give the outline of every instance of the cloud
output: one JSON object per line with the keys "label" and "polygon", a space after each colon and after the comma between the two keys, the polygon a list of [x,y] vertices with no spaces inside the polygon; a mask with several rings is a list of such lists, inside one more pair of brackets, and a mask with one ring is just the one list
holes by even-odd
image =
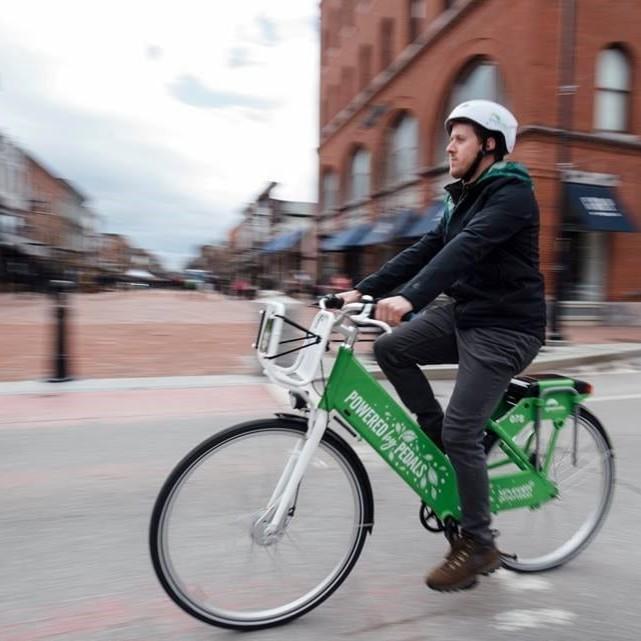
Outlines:
{"label": "cloud", "polygon": [[[176,257],[187,258],[193,247],[217,239],[225,238],[227,230],[236,222],[238,206],[236,201],[224,197],[212,198],[210,193],[204,193],[197,178],[191,184],[188,177],[200,175],[197,163],[161,140],[154,141],[146,140],[139,130],[120,118],[86,113],[42,99],[36,99],[14,93],[10,97],[7,113],[16,128],[30,133],[15,141],[53,174],[67,179],[89,197],[89,206],[99,214],[102,220],[99,231],[121,233],[131,238],[134,244],[151,250],[173,268],[177,267]],[[223,184],[225,179],[222,175],[210,174],[210,183]]]}
{"label": "cloud", "polygon": [[[240,221],[242,208],[271,180],[279,181],[278,197],[293,200],[312,200],[316,194],[318,49],[309,16],[317,15],[317,0],[283,0],[272,5],[267,19],[263,0],[245,0],[232,6],[188,0],[179,8],[171,3],[160,6],[147,0],[126,4],[127,21],[111,6],[96,9],[93,4],[66,0],[51,6],[32,0],[21,0],[0,24],[2,132],[37,158],[56,175],[67,179],[89,198],[89,205],[99,217],[99,230],[121,233],[175,267],[199,245],[224,240],[229,229]],[[33,23],[34,11],[45,12],[41,21]],[[71,12],[76,18],[74,25],[63,19]],[[113,32],[119,33],[118,47],[113,47]]]}
{"label": "cloud", "polygon": [[258,27],[262,44],[269,46],[274,46],[280,43],[280,39],[276,23],[265,16],[261,15],[256,18],[256,23]]}
{"label": "cloud", "polygon": [[169,91],[172,96],[183,103],[194,107],[210,109],[237,107],[247,107],[257,109],[272,109],[277,105],[272,101],[253,96],[246,95],[209,89],[197,78],[191,75],[182,75],[169,84]]}
{"label": "cloud", "polygon": [[153,45],[149,45],[146,49],[146,57],[153,61],[161,59],[164,53],[162,48],[158,46]]}
{"label": "cloud", "polygon": [[255,66],[259,64],[256,60],[252,58],[249,47],[238,47],[234,47],[229,53],[228,65],[233,68],[237,68],[251,66]]}

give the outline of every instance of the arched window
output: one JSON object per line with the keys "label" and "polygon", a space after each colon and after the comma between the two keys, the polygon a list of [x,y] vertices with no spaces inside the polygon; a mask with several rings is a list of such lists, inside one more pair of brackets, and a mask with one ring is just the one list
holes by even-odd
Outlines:
{"label": "arched window", "polygon": [[370,192],[370,154],[365,148],[358,148],[353,154],[350,167],[349,194],[349,201],[359,201],[368,197]]}
{"label": "arched window", "polygon": [[404,114],[389,131],[386,148],[387,152],[384,182],[385,186],[389,187],[408,181],[415,177],[418,166],[418,121],[409,114]]}
{"label": "arched window", "polygon": [[408,45],[414,42],[420,34],[423,29],[426,11],[426,5],[425,0],[408,0]]}
{"label": "arched window", "polygon": [[601,51],[597,58],[596,69],[594,126],[596,130],[615,132],[626,132],[629,128],[630,80],[630,65],[628,57],[620,48],[611,47]]}
{"label": "arched window", "polygon": [[484,58],[474,60],[464,68],[457,78],[448,99],[445,104],[445,109],[437,125],[439,133],[437,137],[438,147],[435,151],[435,158],[442,160],[446,158],[447,135],[444,129],[443,123],[454,107],[464,101],[474,99],[483,99],[495,101],[503,104],[505,101],[503,81],[497,65],[492,61]]}
{"label": "arched window", "polygon": [[332,170],[328,170],[323,174],[321,186],[321,206],[323,212],[330,212],[337,207],[337,197],[338,181],[337,174]]}

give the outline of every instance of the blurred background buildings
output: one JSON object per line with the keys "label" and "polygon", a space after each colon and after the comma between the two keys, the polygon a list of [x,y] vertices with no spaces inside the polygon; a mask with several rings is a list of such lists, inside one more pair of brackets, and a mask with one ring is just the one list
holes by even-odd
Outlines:
{"label": "blurred background buildings", "polygon": [[324,0],[321,4],[321,58],[319,188],[320,275],[341,269],[356,281],[439,221],[444,185],[451,181],[448,174],[443,123],[450,110],[464,99],[483,98],[505,103],[518,117],[520,125],[516,149],[510,159],[525,163],[531,172],[541,210],[541,255],[548,295],[574,301],[585,309],[600,301],[641,300],[641,236],[632,232],[641,229],[641,96],[635,64],[640,60],[641,3],[631,0],[557,0],[552,2],[484,0]]}
{"label": "blurred background buildings", "polygon": [[318,203],[285,201],[276,197],[277,184],[267,181],[254,200],[244,205],[227,238],[214,243],[205,238],[182,274],[168,274],[152,253],[133,247],[125,236],[99,233],[100,220],[88,204],[89,197],[3,136],[0,141],[0,287],[33,286],[60,273],[88,289],[118,283],[168,284],[209,282],[223,290],[251,297],[258,288],[311,293],[338,283],[355,282],[435,226],[441,216],[444,187],[449,181],[443,120],[454,105],[468,98],[486,98],[504,103],[518,116],[520,127],[513,160],[525,163],[532,175],[541,211],[541,260],[550,301],[563,300],[565,312],[591,318],[603,302],[641,302],[641,219],[641,92],[639,88],[641,5],[637,0],[510,0],[321,0],[320,5],[320,54]]}
{"label": "blurred background buildings", "polygon": [[69,181],[59,177],[31,154],[18,146],[5,136],[0,134],[0,291],[13,290],[46,291],[51,280],[64,279],[73,283],[82,291],[94,291],[99,287],[116,283],[161,283],[170,280],[169,276],[156,258],[145,250],[132,246],[128,239],[117,234],[99,233],[99,216],[89,207],[88,197]]}

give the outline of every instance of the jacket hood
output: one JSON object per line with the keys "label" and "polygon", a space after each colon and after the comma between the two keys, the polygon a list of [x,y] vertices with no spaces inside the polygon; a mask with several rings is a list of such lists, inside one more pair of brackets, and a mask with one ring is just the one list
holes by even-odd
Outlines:
{"label": "jacket hood", "polygon": [[472,189],[488,181],[504,178],[511,178],[529,185],[533,189],[533,183],[526,167],[520,163],[507,161],[500,161],[493,164],[473,183],[466,185],[460,180],[446,185],[445,189],[448,193],[448,200],[451,208],[453,204],[452,200],[457,201],[465,189]]}
{"label": "jacket hood", "polygon": [[480,183],[492,178],[505,177],[510,177],[526,183],[532,186],[532,180],[525,166],[517,162],[501,161],[490,166],[487,171],[482,174],[476,182]]}
{"label": "jacket hood", "polygon": [[534,190],[534,185],[526,167],[520,163],[508,161],[499,161],[490,166],[474,183],[465,186],[461,180],[459,180],[444,187],[448,194],[445,200],[445,220],[448,221],[454,207],[455,203],[460,197],[466,188],[473,189],[478,186],[484,186],[484,182],[507,178],[527,184]]}

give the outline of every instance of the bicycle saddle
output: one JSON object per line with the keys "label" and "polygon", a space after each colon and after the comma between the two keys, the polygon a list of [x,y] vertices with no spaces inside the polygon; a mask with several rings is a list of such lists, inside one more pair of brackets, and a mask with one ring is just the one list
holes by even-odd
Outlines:
{"label": "bicycle saddle", "polygon": [[543,373],[539,374],[519,376],[513,378],[508,386],[506,394],[510,400],[517,402],[521,399],[527,397],[535,397],[539,395],[540,391],[540,381],[545,380],[557,379],[567,381],[571,381],[573,388],[580,394],[588,394],[591,390],[591,385],[587,382],[556,374]]}

